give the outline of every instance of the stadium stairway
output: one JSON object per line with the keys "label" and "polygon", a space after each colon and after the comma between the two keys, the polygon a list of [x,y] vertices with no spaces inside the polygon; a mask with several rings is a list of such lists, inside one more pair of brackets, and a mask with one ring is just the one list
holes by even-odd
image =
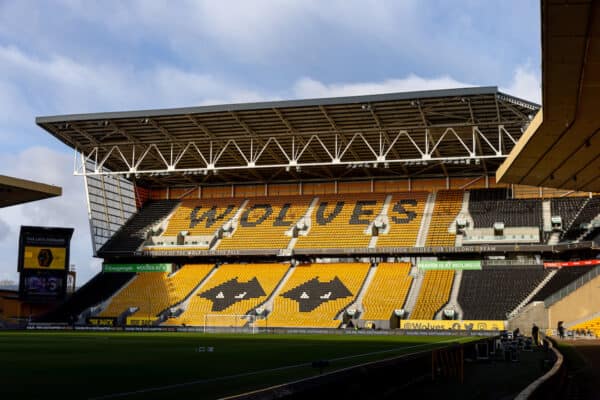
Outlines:
{"label": "stadium stairway", "polygon": [[416,247],[424,247],[429,233],[429,229],[433,213],[436,200],[437,192],[429,193],[426,203],[423,215],[416,242]]}
{"label": "stadium stairway", "polygon": [[196,286],[191,289],[188,294],[179,301],[172,304],[164,310],[158,314],[158,324],[159,324],[167,320],[169,316],[181,314],[184,310],[182,308],[184,303],[190,299],[193,294],[197,292],[200,288],[210,277],[214,272],[216,270],[216,266],[212,266],[214,267],[206,274],[203,277],[196,285]]}
{"label": "stadium stairway", "polygon": [[553,270],[545,276],[543,280],[533,289],[531,293],[508,314],[508,319],[512,318],[518,314],[526,305],[530,303],[535,296],[543,289],[558,272],[557,270]]}
{"label": "stadium stairway", "polygon": [[552,225],[551,218],[552,214],[551,209],[551,201],[549,200],[543,200],[542,205],[543,230],[545,232],[550,232],[552,229]]}
{"label": "stadium stairway", "polygon": [[[244,211],[250,200],[245,199],[241,204],[234,215],[230,219],[223,223],[223,225],[218,229],[220,230],[229,224],[231,226],[231,230],[227,233],[228,237],[234,235],[237,228],[240,217]],[[210,250],[214,250],[218,248],[220,243],[222,239],[218,236],[217,240],[213,240]]]}
{"label": "stadium stairway", "polygon": [[284,275],[276,286],[274,290],[270,293],[265,301],[257,307],[263,308],[269,314],[273,309],[273,305],[274,301],[293,273],[296,266],[292,264],[287,270]]}
{"label": "stadium stairway", "polygon": [[345,311],[349,309],[355,309],[359,312],[362,313],[364,310],[362,302],[364,297],[367,292],[376,273],[378,267],[376,263],[372,263],[368,271],[364,281],[354,301],[344,310],[340,314],[337,319],[342,319]]}
{"label": "stadium stairway", "polygon": [[163,311],[160,316],[160,321],[164,323],[165,320],[162,319],[163,316],[168,315],[169,311],[173,315],[179,315],[186,311],[192,298],[201,290],[205,283],[209,281],[218,269],[218,265],[215,265],[211,270],[196,286],[185,298],[178,303],[174,305],[167,310]]}
{"label": "stadium stairway", "polygon": [[406,311],[410,313],[414,308],[415,305],[418,298],[419,293],[421,289],[424,277],[424,271],[423,271],[414,266],[411,271],[411,275],[413,275],[413,279],[411,287],[404,307]]}
{"label": "stadium stairway", "polygon": [[462,309],[458,301],[458,296],[462,279],[463,270],[456,270],[455,272],[453,284],[451,291],[450,298],[447,304],[443,306],[440,310],[436,315],[434,319],[439,320],[443,319],[443,313],[445,309],[450,309],[454,310],[457,315],[462,319]]}
{"label": "stadium stairway", "polygon": [[295,225],[290,228],[292,231],[302,220],[306,225],[306,229],[298,231],[297,237],[292,236],[287,248],[288,252],[289,251],[293,250],[298,240],[299,236],[306,236],[310,231],[312,223],[312,215],[319,201],[319,197],[315,196],[312,200],[305,214],[297,221]]}
{"label": "stadium stairway", "polygon": [[372,232],[376,220],[381,220],[385,222],[386,226],[385,231],[381,232],[376,236],[374,235],[372,236],[368,246],[370,248],[376,248],[378,239],[381,233],[389,231],[389,223],[387,215],[393,195],[388,194],[385,199],[381,211],[369,225],[367,228],[367,232]]}

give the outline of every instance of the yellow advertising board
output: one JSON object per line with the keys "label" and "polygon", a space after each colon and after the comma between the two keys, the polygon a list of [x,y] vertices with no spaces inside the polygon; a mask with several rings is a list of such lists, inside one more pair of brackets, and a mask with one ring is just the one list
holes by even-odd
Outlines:
{"label": "yellow advertising board", "polygon": [[400,328],[410,330],[455,330],[478,331],[500,331],[505,330],[505,321],[499,320],[465,320],[461,321],[457,320],[400,320]]}
{"label": "yellow advertising board", "polygon": [[66,248],[54,247],[46,247],[24,246],[23,263],[23,267],[26,269],[66,270]]}
{"label": "yellow advertising board", "polygon": [[152,326],[157,319],[156,317],[137,317],[133,316],[135,317],[127,317],[126,322],[127,326]]}

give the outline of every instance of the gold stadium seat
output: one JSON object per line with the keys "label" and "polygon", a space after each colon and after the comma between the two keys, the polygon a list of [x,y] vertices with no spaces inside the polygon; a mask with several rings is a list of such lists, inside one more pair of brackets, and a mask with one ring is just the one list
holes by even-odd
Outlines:
{"label": "gold stadium seat", "polygon": [[364,320],[386,320],[390,319],[394,310],[402,308],[404,304],[412,283],[413,278],[409,274],[411,267],[411,263],[380,263],[370,284],[367,292],[362,302],[364,311],[360,318]]}
{"label": "gold stadium seat", "polygon": [[198,236],[214,234],[217,229],[234,216],[242,203],[242,199],[208,199],[204,200],[183,200],[169,221],[163,236],[175,236],[182,231],[188,231],[189,235]]}
{"label": "gold stadium seat", "polygon": [[147,318],[155,317],[169,307],[183,300],[213,268],[214,264],[191,264],[184,266],[169,277],[169,273],[154,272],[139,273],[130,284],[113,297],[108,305],[98,316],[103,317],[117,317],[129,308],[134,307],[139,308],[132,316]]}
{"label": "gold stadium seat", "polygon": [[248,320],[238,317],[248,313],[265,301],[281,280],[290,265],[286,263],[271,263],[269,264],[222,264],[217,270],[192,298],[186,310],[180,316],[166,320],[165,325],[207,326],[244,326]]}
{"label": "gold stadium seat", "polygon": [[305,214],[314,196],[285,196],[283,197],[268,197],[254,198],[250,200],[243,211],[236,230],[232,236],[223,238],[218,246],[218,250],[229,249],[286,249],[292,237],[284,233],[294,226]]}
{"label": "gold stadium seat", "polygon": [[450,295],[454,278],[454,270],[425,270],[424,279],[417,298],[414,309],[410,314],[410,319],[417,319],[429,320],[433,319],[436,313],[448,302]]}
{"label": "gold stadium seat", "polygon": [[272,312],[267,318],[257,322],[258,326],[267,327],[312,327],[335,328],[339,327],[340,321],[335,319],[340,312],[351,304],[363,284],[370,265],[366,263],[334,263],[330,264],[306,264],[296,266],[292,274],[275,299]]}
{"label": "gold stadium seat", "polygon": [[[367,248],[372,236],[365,233],[366,228],[380,213],[385,200],[386,194],[376,193],[368,193],[366,194],[351,194],[319,196],[319,201],[312,213],[310,230],[307,236],[300,236],[294,248]],[[355,211],[360,211],[360,215],[354,215]]]}
{"label": "gold stadium seat", "polygon": [[380,234],[377,240],[376,247],[415,246],[423,215],[428,195],[428,192],[412,192],[408,193],[398,193],[392,194],[391,202],[387,214],[390,228],[387,234]]}
{"label": "gold stadium seat", "polygon": [[585,332],[589,331],[593,333],[596,337],[600,337],[600,317],[598,317],[575,325],[568,328],[569,331],[575,331],[580,330]]}
{"label": "gold stadium seat", "polygon": [[461,210],[464,192],[456,190],[442,190],[437,193],[433,214],[430,223],[428,235],[426,242],[426,246],[455,246],[455,234],[449,233],[449,227]]}

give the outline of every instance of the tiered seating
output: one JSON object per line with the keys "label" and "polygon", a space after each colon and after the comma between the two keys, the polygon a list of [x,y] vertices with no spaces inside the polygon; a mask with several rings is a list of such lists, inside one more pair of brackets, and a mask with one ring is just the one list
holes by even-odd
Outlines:
{"label": "tiered seating", "polygon": [[213,264],[185,265],[170,277],[168,273],[141,273],[126,287],[113,298],[110,303],[98,316],[105,317],[117,317],[129,308],[134,307],[139,308],[133,315],[146,318],[156,317],[160,312],[184,299],[213,268]]}
{"label": "tiered seating", "polygon": [[484,267],[483,271],[471,270],[463,271],[458,301],[463,311],[463,319],[482,320],[507,320],[507,314],[514,310],[520,302],[524,300],[543,279],[548,272],[539,267],[519,266],[494,266],[492,267]]}
{"label": "tiered seating", "polygon": [[300,236],[294,248],[353,248],[368,247],[372,235],[364,234],[367,227],[381,211],[386,195],[378,193],[370,193],[368,194],[353,194],[320,196],[318,203],[312,213],[310,233],[306,236]]}
{"label": "tiered seating", "polygon": [[430,320],[434,318],[436,313],[448,302],[450,295],[454,278],[454,270],[427,270],[425,274],[414,309],[410,314],[410,319],[415,319]]}
{"label": "tiered seating", "polygon": [[139,211],[130,218],[113,237],[106,242],[98,252],[99,256],[117,253],[130,253],[135,251],[142,245],[145,240],[145,234],[152,226],[162,219],[167,217],[180,202],[176,200],[161,200],[157,201],[150,201]]}
{"label": "tiered seating", "polygon": [[237,229],[231,237],[223,238],[217,249],[283,249],[287,247],[291,237],[285,235],[285,232],[295,225],[306,212],[313,198],[312,196],[291,196],[287,197],[254,198],[250,200],[241,216]]}
{"label": "tiered seating", "polygon": [[566,286],[594,268],[593,266],[584,266],[580,267],[574,267],[560,268],[557,272],[532,299],[531,301],[542,301]]}
{"label": "tiered seating", "polygon": [[377,247],[415,246],[423,215],[428,193],[424,192],[414,192],[412,193],[399,193],[393,194],[389,209],[387,214],[390,227],[388,233],[384,235],[380,234],[377,240]]}
{"label": "tiered seating", "polygon": [[[289,267],[289,264],[269,263],[271,264],[222,264],[217,270],[192,298],[187,308],[180,316],[168,320],[165,325],[204,326],[244,326],[248,320],[233,316],[246,314],[264,302],[280,281]],[[204,317],[211,314],[210,318]]]}
{"label": "tiered seating", "polygon": [[469,200],[469,213],[473,219],[475,228],[491,228],[495,222],[504,222],[505,227],[539,227],[543,225],[542,214],[542,201],[538,199],[498,199],[501,195],[499,191],[490,189],[482,189],[480,190],[471,190]]}
{"label": "tiered seating", "polygon": [[585,333],[585,335],[589,331],[597,337],[600,337],[600,317],[598,317],[570,327],[567,329],[570,331],[575,331],[573,332],[580,331]]}
{"label": "tiered seating", "polygon": [[85,310],[101,302],[109,297],[130,280],[135,275],[132,273],[109,273],[101,272],[80,288],[62,304],[58,308],[43,316],[38,320],[41,322],[70,322],[71,318],[75,318]]}
{"label": "tiered seating", "polygon": [[581,227],[582,224],[590,223],[600,212],[600,197],[596,196],[589,199],[571,225],[567,227],[568,229],[562,238],[562,240],[570,241],[574,241],[581,235],[585,232]]}
{"label": "tiered seating", "polygon": [[210,235],[214,234],[216,230],[235,215],[235,214],[244,200],[239,199],[209,199],[205,200],[184,200],[170,219],[168,226],[163,235],[168,236],[175,236],[182,231],[187,231],[189,235],[195,236]]}
{"label": "tiered seating", "polygon": [[437,193],[433,214],[430,223],[428,236],[426,242],[426,246],[454,246],[455,242],[455,235],[449,232],[449,227],[461,210],[464,192],[453,190],[444,190]]}
{"label": "tiered seating", "polygon": [[360,319],[369,320],[389,320],[394,310],[402,308],[404,304],[410,288],[413,279],[409,274],[411,267],[411,263],[380,263],[377,268],[375,275],[369,286],[368,290],[363,300],[363,305],[364,311]]}
{"label": "tiered seating", "polygon": [[274,301],[273,310],[266,320],[259,321],[260,326],[279,327],[314,327],[335,328],[340,325],[340,321],[334,319],[338,313],[350,305],[358,293],[365,279],[370,265],[365,263],[334,263],[332,264],[306,264],[297,266],[292,274]]}
{"label": "tiered seating", "polygon": [[585,203],[588,198],[582,197],[566,197],[562,198],[551,198],[551,215],[553,216],[557,215],[561,216],[563,229],[570,227],[573,221]]}

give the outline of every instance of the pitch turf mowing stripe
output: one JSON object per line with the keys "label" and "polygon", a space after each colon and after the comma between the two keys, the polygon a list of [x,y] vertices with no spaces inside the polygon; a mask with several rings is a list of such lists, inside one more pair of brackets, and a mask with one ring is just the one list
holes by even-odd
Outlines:
{"label": "pitch turf mowing stripe", "polygon": [[[181,388],[191,386],[199,385],[212,382],[225,381],[238,378],[264,374],[303,367],[308,367],[312,365],[312,362],[298,364],[285,366],[281,367],[243,373],[228,376],[224,376],[208,379],[204,379],[177,384],[156,387],[127,392],[118,393],[95,397],[90,398],[89,400],[100,400],[124,397]],[[379,355],[395,352],[402,352],[406,350],[423,347],[425,348],[430,347],[434,348],[442,344],[461,341],[454,338],[447,340],[411,346],[405,346],[397,348],[340,357],[329,359],[328,361],[332,362],[348,360],[370,356]],[[399,355],[407,355],[413,353],[402,353]],[[338,368],[329,372],[340,369]]]}

